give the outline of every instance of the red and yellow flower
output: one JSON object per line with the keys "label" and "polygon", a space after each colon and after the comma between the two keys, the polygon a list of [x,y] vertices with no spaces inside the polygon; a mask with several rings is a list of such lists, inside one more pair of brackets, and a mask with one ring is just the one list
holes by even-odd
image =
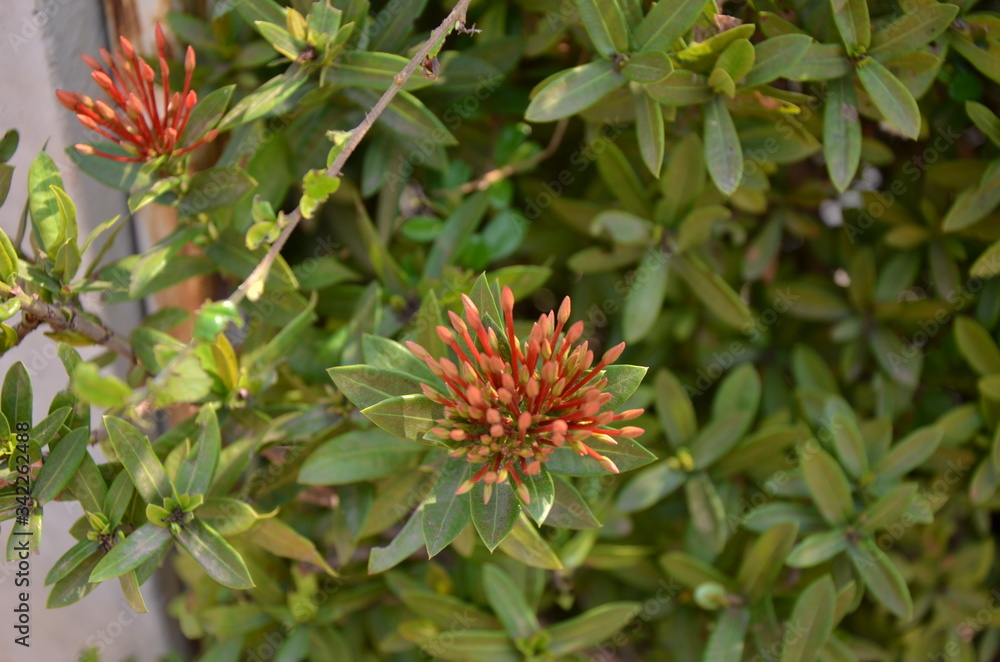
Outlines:
{"label": "red and yellow flower", "polygon": [[577,343],[585,329],[579,321],[566,328],[571,309],[570,298],[565,298],[558,310],[541,316],[523,343],[514,333],[513,310],[514,296],[507,286],[502,291],[503,337],[483,322],[480,312],[468,296],[462,295],[465,319],[449,311],[452,329],[437,327],[438,336],[455,352],[457,362],[447,358],[436,359],[417,343],[407,342],[412,352],[426,363],[447,387],[443,392],[423,383],[424,396],[444,406],[445,415],[430,432],[456,449],[450,454],[483,466],[459,487],[457,494],[469,491],[479,482],[485,483],[485,501],[489,500],[493,485],[511,479],[522,501],[531,502],[524,478],[537,475],[556,448],[567,446],[581,456],[589,456],[610,472],[619,473],[613,461],[591,448],[587,442],[616,444],[616,437],[635,438],[644,432],[637,427],[610,428],[611,423],[634,419],[644,411],[638,408],[618,413],[604,410],[612,395],[602,390],[608,382],[601,372],[622,354],[624,342],[612,348],[594,365],[595,355],[588,342]]}
{"label": "red and yellow flower", "polygon": [[83,126],[122,146],[131,155],[127,156],[109,154],[84,144],[75,145],[80,152],[123,162],[144,162],[162,156],[180,156],[215,138],[218,132],[212,129],[201,136],[184,137],[184,131],[198,99],[197,94],[190,86],[196,60],[194,49],[189,46],[186,53],[184,86],[182,92],[170,91],[169,69],[166,59],[166,41],[161,28],[156,26],[159,67],[159,81],[162,92],[158,95],[155,85],[157,76],[152,66],[138,56],[132,44],[124,37],[120,37],[121,49],[113,54],[102,48],[100,53],[103,63],[87,55],[81,57],[92,70],[91,77],[106,94],[110,103],[93,99],[79,92],[56,91],[57,98],[67,108],[75,113]]}

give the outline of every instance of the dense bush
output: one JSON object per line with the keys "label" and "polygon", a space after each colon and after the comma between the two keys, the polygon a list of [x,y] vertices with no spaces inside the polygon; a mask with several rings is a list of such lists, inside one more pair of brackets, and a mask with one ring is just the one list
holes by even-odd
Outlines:
{"label": "dense bush", "polygon": [[[115,220],[83,239],[54,160],[43,152],[31,165],[25,220],[0,242],[0,308],[5,351],[44,322],[71,379],[21,445],[18,434],[31,423],[32,385],[21,363],[5,375],[0,423],[5,471],[0,507],[14,530],[40,533],[45,502],[72,499],[87,512],[71,529],[77,540],[48,577],[50,608],[82,600],[97,582],[118,579],[132,607],[144,611],[140,587],[164,562],[179,574],[185,589],[168,607],[205,660],[700,661],[996,660],[1000,654],[1000,597],[991,517],[1000,505],[1000,278],[1000,118],[1000,16],[996,2],[918,0],[724,3],[699,0],[494,1],[442,6],[435,1],[216,1],[209,16],[168,15],[174,40],[146,63],[123,41],[122,55],[88,60],[109,102],[60,91],[59,100],[102,136],[69,152],[84,172],[128,194],[131,212],[152,204],[176,209],[178,229],[147,252],[108,263],[87,250],[114,237]],[[109,303],[140,299],[193,277],[213,279],[230,296],[189,311],[160,309],[124,338],[82,309],[81,294],[97,292]],[[150,82],[163,74],[177,91],[166,108]],[[73,345],[102,344],[108,351],[84,363]],[[123,379],[101,370],[119,355],[129,367]],[[194,45],[168,72],[162,54]],[[97,442],[111,461],[97,465],[85,449]],[[13,131],[0,144],[2,162],[17,148]],[[192,339],[170,333],[194,315]]]}

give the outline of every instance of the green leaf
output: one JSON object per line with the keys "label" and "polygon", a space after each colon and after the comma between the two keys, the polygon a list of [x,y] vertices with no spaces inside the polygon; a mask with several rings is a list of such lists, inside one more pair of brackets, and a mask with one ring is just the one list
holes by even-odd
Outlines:
{"label": "green leaf", "polygon": [[828,88],[828,95],[824,109],[823,142],[824,152],[831,181],[839,192],[844,192],[852,183],[860,163],[862,134],[854,85],[850,77],[844,77],[830,81]]}
{"label": "green leaf", "polygon": [[440,384],[440,380],[423,361],[419,359],[405,346],[388,338],[369,334],[365,334],[362,339],[364,362],[374,367],[399,371],[429,385]]}
{"label": "green leaf", "polygon": [[676,255],[671,258],[671,266],[688,285],[693,293],[699,298],[714,315],[733,328],[740,329],[753,324],[751,313],[746,304],[739,296],[717,272],[711,269],[698,257],[692,254]]}
{"label": "green leaf", "polygon": [[641,50],[651,50],[672,51],[675,42],[693,26],[705,5],[702,0],[672,0],[657,2],[635,29],[634,38]]}
{"label": "green leaf", "polygon": [[444,419],[444,407],[421,395],[406,395],[391,398],[363,409],[362,413],[380,428],[397,436],[412,441],[421,441],[426,433],[437,424],[437,419]]}
{"label": "green leaf", "polygon": [[203,97],[200,97],[188,120],[183,134],[179,142],[180,145],[189,146],[195,143],[209,130],[215,127],[224,115],[236,86],[232,84],[214,90]]}
{"label": "green leaf", "polygon": [[798,62],[785,72],[785,77],[791,80],[807,81],[826,80],[847,76],[851,74],[853,69],[851,60],[848,59],[843,47],[837,44],[830,44],[812,43]]}
{"label": "green leaf", "polygon": [[664,461],[638,472],[617,495],[616,507],[623,512],[628,513],[646,509],[670,495],[687,480],[688,474],[670,468]]}
{"label": "green leaf", "polygon": [[212,406],[202,406],[196,420],[199,427],[199,433],[197,443],[197,453],[193,459],[183,459],[176,483],[177,494],[205,494],[208,490],[217,469],[222,443],[218,420],[215,410]]}
{"label": "green leaf", "polygon": [[286,30],[279,26],[265,21],[256,21],[255,24],[257,30],[272,46],[277,52],[294,61],[305,48],[305,43],[289,34]]}
{"label": "green leaf", "polygon": [[815,566],[827,561],[847,549],[848,540],[845,531],[841,529],[836,529],[817,533],[807,536],[791,551],[786,561],[787,565],[794,568],[807,568]]}
{"label": "green leaf", "polygon": [[705,158],[709,173],[721,192],[728,196],[737,190],[743,177],[743,153],[738,134],[725,101],[721,96],[717,96],[705,106],[705,127],[704,131],[705,147]]}
{"label": "green leaf", "polygon": [[839,462],[846,470],[848,475],[855,479],[859,479],[868,472],[868,459],[867,450],[853,410],[846,402],[835,397],[828,400],[824,410],[824,414],[832,440],[833,449]]}
{"label": "green leaf", "polygon": [[368,365],[354,365],[352,366],[339,366],[328,369],[328,373],[340,391],[359,409],[365,409],[387,400],[401,396],[421,393],[420,381],[410,375],[384,368],[379,368]]}
{"label": "green leaf", "polygon": [[654,400],[658,419],[663,427],[668,441],[675,447],[685,446],[692,440],[697,432],[697,421],[692,402],[685,388],[673,373],[664,368],[657,373],[654,385]]}
{"label": "green leaf", "polygon": [[664,120],[661,106],[644,90],[633,90],[633,98],[635,110],[637,138],[644,163],[654,177],[659,177],[665,153],[665,137]]}
{"label": "green leaf", "polygon": [[883,61],[888,61],[898,56],[913,52],[940,36],[952,23],[959,12],[959,8],[952,4],[938,3],[914,3],[890,22],[884,25],[872,34],[868,54]]}
{"label": "green leaf", "polygon": [[19,267],[19,259],[10,239],[4,231],[0,228],[0,281],[8,281],[9,277],[17,272]]}
{"label": "green leaf", "polygon": [[487,486],[483,481],[477,482],[471,493],[471,501],[472,521],[483,542],[492,553],[514,527],[521,509],[516,499],[509,480],[502,483],[493,484],[488,504],[484,502]]}
{"label": "green leaf", "polygon": [[967,101],[965,105],[966,112],[975,125],[996,145],[1000,146],[1000,118],[984,105],[974,101]]}
{"label": "green leaf", "polygon": [[533,610],[529,605],[518,583],[500,567],[491,563],[483,564],[483,589],[488,603],[501,622],[513,640],[529,638],[542,628]]}
{"label": "green leaf", "polygon": [[46,503],[53,500],[66,486],[79,466],[87,449],[90,436],[88,428],[84,427],[75,429],[64,437],[47,456],[32,488],[33,498],[40,503]]}
{"label": "green leaf", "polygon": [[671,59],[664,51],[649,50],[632,54],[622,70],[622,74],[631,81],[646,85],[659,82],[665,79],[674,69]]}
{"label": "green leaf", "polygon": [[148,613],[148,610],[142,597],[135,571],[123,574],[118,577],[120,586],[128,604],[135,612],[141,614]]}
{"label": "green leaf", "polygon": [[[363,87],[383,92],[392,85],[395,77],[406,65],[409,59],[392,53],[353,50],[342,53],[325,73],[325,79],[328,84],[334,84],[346,87]],[[435,83],[424,76],[411,76],[403,89],[412,91]]]}
{"label": "green leaf", "polygon": [[746,609],[738,608],[731,608],[723,611],[717,620],[707,642],[703,659],[715,662],[739,662],[742,658],[750,615]]}
{"label": "green leaf", "polygon": [[112,548],[94,568],[90,576],[90,582],[100,582],[115,578],[138,567],[144,562],[158,554],[164,547],[170,544],[171,538],[169,529],[157,526],[147,522],[134,531]]}
{"label": "green leaf", "polygon": [[407,558],[415,553],[425,545],[421,527],[422,511],[415,512],[388,546],[372,548],[369,560],[368,569],[368,574],[377,574],[393,568]]}
{"label": "green leaf", "polygon": [[64,577],[54,583],[46,602],[46,606],[51,609],[67,606],[80,600],[92,591],[98,584],[89,582],[91,574],[102,558],[102,554],[95,552],[81,562]]}
{"label": "green leaf", "polygon": [[786,34],[767,39],[754,45],[756,53],[753,67],[746,76],[744,84],[749,87],[763,85],[773,81],[784,75],[802,59],[813,42],[812,38],[804,34]]}
{"label": "green leaf", "polygon": [[444,469],[438,478],[430,498],[424,503],[421,527],[429,557],[433,557],[445,549],[465,528],[471,520],[471,496],[468,492],[456,494],[460,486],[471,477],[473,465],[463,459],[449,459],[445,463]]}
{"label": "green leaf", "polygon": [[379,430],[363,431],[356,430],[339,436],[323,443],[310,453],[300,469],[298,482],[309,485],[340,485],[377,479],[416,467],[427,450]]}
{"label": "green leaf", "polygon": [[711,582],[719,584],[728,589],[735,590],[736,586],[732,579],[723,574],[713,566],[699,558],[683,552],[670,552],[660,557],[660,562],[667,574],[686,587],[694,589],[703,584]]}
{"label": "green leaf", "polygon": [[737,39],[728,45],[716,60],[715,69],[725,71],[733,81],[739,82],[752,70],[755,60],[755,49],[748,39]]}
{"label": "green leaf", "polygon": [[867,4],[866,0],[830,0],[836,25],[846,48],[849,53],[854,54],[863,53],[871,43],[871,30]]}
{"label": "green leaf", "polygon": [[583,650],[607,640],[628,625],[640,613],[640,604],[635,602],[611,602],[591,609],[580,615],[560,622],[547,629],[551,637],[548,651],[556,655],[565,655]]}
{"label": "green leaf", "polygon": [[133,426],[124,420],[106,415],[104,421],[112,445],[118,458],[128,473],[141,497],[148,503],[160,504],[167,498],[172,496],[173,492],[170,481],[160,461],[155,454],[148,439]]}
{"label": "green leaf", "polygon": [[721,381],[713,398],[711,413],[713,419],[721,419],[733,413],[743,413],[749,416],[748,424],[755,418],[760,404],[762,391],[761,379],[752,363],[742,363],[731,370]]}
{"label": "green leaf", "polygon": [[52,567],[48,573],[44,581],[44,585],[48,586],[57,582],[64,578],[97,551],[98,547],[98,542],[85,539],[78,542],[65,553]]}
{"label": "green leaf", "polygon": [[522,479],[531,502],[526,502],[521,498],[519,493],[515,492],[522,507],[537,524],[541,525],[546,519],[553,505],[555,497],[555,489],[552,475],[543,467],[540,472],[533,476],[525,475]]}
{"label": "green leaf", "polygon": [[239,499],[224,497],[208,497],[197,510],[197,517],[222,536],[231,536],[246,532],[260,520],[271,516],[258,514],[251,505]]}
{"label": "green leaf", "polygon": [[[578,455],[571,449],[565,446],[554,451],[546,464],[547,470],[557,473],[573,476],[600,476],[609,473],[596,460],[588,455],[582,456]],[[651,463],[657,458],[640,444],[631,439],[618,437],[616,446],[608,446],[602,445],[595,449],[602,455],[610,459],[618,468],[620,472],[628,471]]]}
{"label": "green leaf", "polygon": [[845,524],[854,517],[854,506],[850,486],[840,466],[829,454],[818,448],[809,448],[809,456],[804,456],[802,460],[803,475],[808,489],[813,498],[815,505],[827,522],[833,525]]}
{"label": "green leaf", "polygon": [[33,230],[37,243],[44,251],[49,252],[66,237],[57,199],[52,186],[63,188],[63,181],[56,164],[52,158],[42,150],[29,166],[27,183],[29,196],[29,207]]}
{"label": "green leaf", "polygon": [[213,580],[225,586],[236,589],[248,589],[254,587],[254,583],[246,566],[238,552],[215,531],[200,520],[196,519],[181,527],[176,536],[177,543],[189,553]]}
{"label": "green leaf", "polygon": [[795,522],[787,522],[775,525],[757,539],[745,555],[736,579],[743,592],[751,603],[761,600],[771,589],[781,570],[787,556],[793,548],[799,525]]}
{"label": "green leaf", "polygon": [[858,544],[848,548],[849,557],[871,596],[878,602],[903,621],[909,621],[913,614],[913,605],[911,596],[905,580],[900,572],[893,563],[872,539],[865,539]]}
{"label": "green leaf", "polygon": [[576,114],[595,104],[608,94],[624,85],[627,81],[610,60],[600,60],[563,71],[555,77],[548,78],[536,89],[533,97],[525,113],[525,119],[532,122],[546,122],[553,121]]}
{"label": "green leaf", "polygon": [[7,371],[0,394],[0,409],[14,431],[18,424],[24,423],[30,426],[32,421],[32,413],[33,395],[31,382],[27,370],[22,362],[16,361]]}
{"label": "green leaf", "polygon": [[316,210],[334,193],[339,189],[341,178],[332,176],[321,170],[309,170],[303,178],[303,195],[300,201],[302,215],[306,218],[312,218]]}
{"label": "green leaf", "polygon": [[424,271],[425,275],[430,277],[439,276],[446,265],[451,263],[461,246],[472,234],[479,225],[486,213],[489,203],[488,192],[483,191],[472,195],[466,198],[447,219],[443,229],[428,254]]}
{"label": "green leaf", "polygon": [[68,487],[85,511],[102,513],[108,493],[108,489],[99,469],[89,454],[84,454],[80,464],[70,480]]}
{"label": "green leaf", "polygon": [[101,375],[97,366],[92,363],[81,363],[76,368],[72,376],[72,387],[77,396],[85,402],[101,407],[109,408],[125,406],[132,394],[132,390],[121,380],[116,377],[108,375]]}
{"label": "green leaf", "polygon": [[593,514],[590,507],[574,486],[560,476],[553,476],[554,492],[554,502],[544,523],[555,528],[578,529],[591,529],[600,527],[600,523]]}
{"label": "green leaf", "polygon": [[233,206],[257,186],[257,182],[241,168],[234,166],[216,167],[198,172],[191,177],[186,191],[178,206],[178,213],[183,217],[192,216],[209,211]]}
{"label": "green leaf", "polygon": [[452,662],[465,662],[472,659],[478,662],[521,662],[524,658],[513,646],[506,633],[489,631],[467,630],[447,631],[429,638],[420,640],[419,644],[425,651],[441,660]]}
{"label": "green leaf", "polygon": [[709,549],[718,552],[722,550],[729,532],[724,504],[718,490],[706,473],[699,472],[691,475],[684,485],[685,493],[692,525],[703,540],[703,544]]}
{"label": "green leaf", "polygon": [[880,481],[892,482],[906,475],[911,471],[925,462],[935,453],[943,438],[942,430],[936,426],[926,426],[912,432],[899,442],[893,446],[889,452],[878,464],[873,471]]}
{"label": "green leaf", "polygon": [[836,589],[833,581],[829,575],[824,575],[806,588],[798,597],[788,622],[789,634],[796,632],[798,636],[787,636],[787,644],[779,662],[812,662],[819,659],[819,653],[833,631],[836,602]]}
{"label": "green leaf", "polygon": [[587,32],[597,51],[605,57],[610,57],[618,53],[625,53],[628,49],[628,31],[624,16],[616,0],[576,0],[577,8]]}
{"label": "green leaf", "polygon": [[312,541],[297,532],[294,528],[277,518],[268,518],[261,520],[245,534],[249,541],[276,556],[305,562],[317,566],[333,577],[337,574],[318,551]]}
{"label": "green leaf", "polygon": [[646,86],[647,92],[655,99],[661,103],[670,106],[685,106],[705,103],[713,99],[714,94],[705,77],[684,69],[676,69],[661,81]]}
{"label": "green leaf", "polygon": [[942,222],[942,227],[945,232],[953,232],[963,229],[976,223],[982,219],[1000,204],[1000,161],[994,161],[988,168],[977,186],[972,186],[959,193]]}
{"label": "green leaf", "polygon": [[61,407],[53,411],[31,429],[30,434],[31,441],[38,445],[39,447],[43,447],[52,442],[62,428],[64,423],[71,412],[72,408],[68,406],[66,407]]}
{"label": "green leaf", "polygon": [[[416,97],[405,91],[400,91],[393,99],[386,110],[379,116],[380,126],[384,126],[401,135],[426,141],[429,135],[433,145],[448,146],[457,144],[457,140],[439,118]],[[351,88],[346,91],[347,97],[367,110],[376,104],[380,95],[373,90],[361,88]]]}
{"label": "green leaf", "polygon": [[901,132],[904,136],[915,140],[919,137],[921,125],[920,111],[912,94],[880,61],[867,57],[856,66],[857,76],[873,102],[888,123]]}
{"label": "green leaf", "polygon": [[626,365],[610,365],[603,371],[603,378],[607,379],[607,385],[601,390],[612,395],[611,399],[602,407],[601,411],[613,411],[619,408],[635,393],[642,381],[648,369],[642,366]]}
{"label": "green leaf", "polygon": [[955,336],[959,351],[973,370],[981,376],[1000,373],[1000,350],[988,331],[978,322],[974,319],[966,316],[958,316],[955,320]]}
{"label": "green leaf", "polygon": [[735,411],[713,421],[703,428],[691,444],[690,451],[696,468],[703,470],[708,469],[720,458],[724,456],[740,442],[750,423],[752,416],[746,412]]}
{"label": "green leaf", "polygon": [[872,533],[897,521],[913,504],[918,492],[918,485],[914,483],[902,483],[884,495],[860,514],[857,521],[858,529],[865,533]]}

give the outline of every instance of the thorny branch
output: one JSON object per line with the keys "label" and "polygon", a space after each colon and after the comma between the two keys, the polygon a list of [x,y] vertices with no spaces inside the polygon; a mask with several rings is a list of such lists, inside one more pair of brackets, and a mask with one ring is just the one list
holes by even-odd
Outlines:
{"label": "thorny branch", "polygon": [[134,357],[128,342],[118,334],[88,316],[85,312],[72,307],[50,304],[24,292],[18,285],[11,289],[15,295],[21,299],[22,319],[16,329],[19,341],[42,323],[48,323],[54,330],[76,332],[132,361]]}
{"label": "thorny branch", "polygon": [[[431,34],[424,44],[401,71],[394,77],[393,82],[378,101],[366,115],[363,121],[350,132],[350,136],[342,149],[325,173],[330,176],[339,176],[343,166],[378,118],[416,70],[421,67],[430,54],[457,25],[464,25],[470,0],[460,0],[440,25]],[[301,207],[297,208],[286,217],[286,224],[278,237],[272,244],[266,255],[247,278],[228,299],[236,305],[243,300],[254,284],[266,279],[272,265],[286,242],[302,218]]]}

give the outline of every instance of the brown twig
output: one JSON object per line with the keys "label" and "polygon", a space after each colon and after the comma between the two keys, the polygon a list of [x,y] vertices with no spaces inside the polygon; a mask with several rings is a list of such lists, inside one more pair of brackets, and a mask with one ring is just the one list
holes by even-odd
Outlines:
{"label": "brown twig", "polygon": [[[350,132],[350,136],[341,151],[326,171],[328,176],[339,176],[342,168],[348,159],[378,118],[416,70],[421,67],[430,53],[449,33],[458,24],[464,24],[468,7],[472,0],[459,0],[453,9],[401,71],[395,76],[391,85],[366,115],[363,121]],[[302,218],[300,205],[286,217],[286,224],[277,238],[271,245],[266,255],[247,278],[229,298],[230,303],[238,303],[242,301],[255,283],[267,278],[270,269],[284,245]]]}
{"label": "brown twig", "polygon": [[475,180],[466,183],[455,189],[463,195],[479,191],[484,191],[494,184],[520,172],[528,170],[554,155],[557,150],[564,136],[568,123],[568,118],[564,118],[559,121],[549,142],[545,149],[537,154],[522,161],[491,170]]}
{"label": "brown twig", "polygon": [[19,341],[42,323],[46,323],[56,331],[71,331],[80,334],[134,362],[134,356],[127,341],[118,334],[90,318],[82,311],[69,306],[60,306],[44,302],[35,297],[26,293],[16,285],[12,290],[15,296],[21,299],[22,320],[17,329]]}

